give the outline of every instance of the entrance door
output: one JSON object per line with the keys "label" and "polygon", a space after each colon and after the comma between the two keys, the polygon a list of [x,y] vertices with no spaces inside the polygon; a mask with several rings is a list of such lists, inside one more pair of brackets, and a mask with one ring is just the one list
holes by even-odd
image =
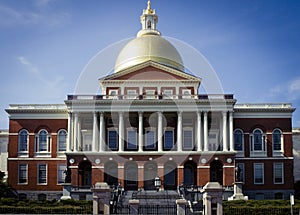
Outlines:
{"label": "entrance door", "polygon": [[147,190],[154,190],[156,189],[154,185],[154,180],[157,175],[157,164],[153,161],[149,161],[145,163],[144,168],[144,189]]}
{"label": "entrance door", "polygon": [[110,161],[106,163],[104,169],[104,180],[107,184],[111,186],[113,185],[117,186],[118,184],[118,165],[117,163],[113,161]]}
{"label": "entrance door", "polygon": [[211,162],[210,167],[210,181],[213,182],[219,182],[220,185],[223,185],[223,166],[221,162],[217,160],[215,160]]}
{"label": "entrance door", "polygon": [[136,162],[131,161],[133,162],[127,162],[125,165],[124,177],[125,183],[125,190],[138,190],[138,167],[136,163]]}
{"label": "entrance door", "polygon": [[196,185],[197,181],[197,170],[196,165],[193,161],[189,161],[184,164],[184,184],[187,185]]}
{"label": "entrance door", "polygon": [[176,190],[177,188],[177,171],[176,164],[172,162],[173,163],[169,162],[171,163],[166,163],[164,167],[164,183],[163,183],[165,191],[166,190]]}
{"label": "entrance door", "polygon": [[78,168],[79,176],[79,186],[86,187],[91,187],[92,183],[92,170],[91,163],[88,161],[83,161],[79,164]]}

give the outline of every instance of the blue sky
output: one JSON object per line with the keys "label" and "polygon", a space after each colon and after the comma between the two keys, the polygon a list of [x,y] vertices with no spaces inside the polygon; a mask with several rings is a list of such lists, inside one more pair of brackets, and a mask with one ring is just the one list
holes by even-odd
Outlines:
{"label": "blue sky", "polygon": [[[0,62],[1,66],[0,93],[1,98],[0,109],[0,128],[8,128],[8,117],[4,110],[9,104],[24,103],[62,103],[67,94],[73,94],[77,80],[82,70],[92,57],[100,51],[111,44],[126,38],[134,37],[140,28],[139,17],[148,0],[21,0],[0,0]],[[187,0],[183,1],[165,0],[152,0],[152,7],[156,9],[159,16],[158,28],[163,35],[179,39],[191,45],[203,54],[211,64],[221,80],[225,93],[233,93],[239,103],[252,102],[292,102],[295,108],[300,108],[300,1],[292,0],[237,0],[217,1]],[[300,127],[300,112],[296,110],[293,121],[293,127]]]}

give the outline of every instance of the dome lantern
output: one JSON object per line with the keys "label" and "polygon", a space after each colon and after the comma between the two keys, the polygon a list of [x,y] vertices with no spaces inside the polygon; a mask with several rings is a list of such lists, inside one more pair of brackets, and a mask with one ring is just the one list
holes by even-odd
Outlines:
{"label": "dome lantern", "polygon": [[147,10],[146,8],[145,10],[144,8],[143,13],[140,18],[140,21],[142,25],[142,29],[138,32],[137,36],[139,37],[140,36],[149,34],[156,35],[161,35],[159,31],[156,29],[156,25],[158,21],[158,17],[155,10],[151,8],[151,4],[150,0],[148,2]]}

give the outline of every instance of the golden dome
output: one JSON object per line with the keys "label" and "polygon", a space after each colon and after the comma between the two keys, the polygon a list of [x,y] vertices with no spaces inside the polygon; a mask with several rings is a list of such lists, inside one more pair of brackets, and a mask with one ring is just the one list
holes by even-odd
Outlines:
{"label": "golden dome", "polygon": [[142,25],[142,29],[138,32],[137,37],[126,44],[119,54],[116,61],[115,66],[115,72],[118,72],[127,68],[149,61],[151,61],[180,70],[180,71],[184,71],[182,59],[179,53],[175,47],[168,41],[161,36],[160,32],[156,29],[156,25],[158,21],[158,17],[155,10],[151,8],[149,0],[147,9],[143,10],[143,14],[141,15],[140,20]]}
{"label": "golden dome", "polygon": [[143,35],[132,40],[128,43],[124,47],[119,54],[115,64],[115,72],[118,72],[127,68],[143,63],[147,61],[151,61],[177,69],[183,71],[183,63],[180,55],[176,48],[168,41],[162,37],[158,35]]}

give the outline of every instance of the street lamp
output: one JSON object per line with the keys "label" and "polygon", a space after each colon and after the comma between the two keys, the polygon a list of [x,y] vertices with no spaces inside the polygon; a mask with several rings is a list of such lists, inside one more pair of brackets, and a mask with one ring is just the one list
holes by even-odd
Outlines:
{"label": "street lamp", "polygon": [[156,188],[157,192],[158,192],[161,186],[161,181],[159,177],[157,175],[154,180],[154,185]]}

